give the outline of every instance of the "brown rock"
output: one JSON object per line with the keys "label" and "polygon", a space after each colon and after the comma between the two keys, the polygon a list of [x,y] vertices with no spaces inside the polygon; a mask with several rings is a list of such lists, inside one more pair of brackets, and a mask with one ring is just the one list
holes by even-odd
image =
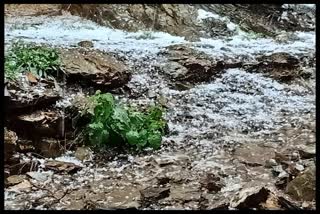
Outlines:
{"label": "brown rock", "polygon": [[79,43],[78,41],[78,45],[81,47],[88,48],[93,48],[94,46],[94,45],[92,41],[81,41]]}
{"label": "brown rock", "polygon": [[63,145],[60,144],[60,141],[56,140],[58,139],[50,138],[43,138],[45,139],[41,139],[37,144],[36,148],[37,150],[40,154],[41,155],[47,158],[53,158],[57,157],[61,155],[65,152],[64,149]]}
{"label": "brown rock", "polygon": [[224,185],[221,179],[217,176],[211,173],[208,173],[201,181],[201,186],[205,188],[210,192],[217,192],[221,190]]}
{"label": "brown rock", "polygon": [[153,30],[167,32],[174,35],[191,37],[192,36],[196,37],[200,35],[199,27],[197,23],[197,9],[191,5],[185,4],[107,4],[69,4],[62,6],[62,9],[68,11],[72,14],[80,15],[82,17],[90,19],[100,24],[110,27],[124,30],[134,32],[141,30],[143,31],[153,29]]}
{"label": "brown rock", "polygon": [[78,147],[76,151],[75,152],[75,157],[80,160],[82,161],[90,159],[92,155],[92,152],[90,148],[86,147]]}
{"label": "brown rock", "polygon": [[23,180],[23,181],[16,185],[12,186],[8,188],[9,191],[18,192],[23,191],[30,190],[32,186],[30,182],[27,180]]}
{"label": "brown rock", "polygon": [[281,52],[277,52],[279,53],[274,53],[270,55],[266,56],[257,57],[258,64],[251,65],[246,67],[246,70],[250,72],[254,71],[263,73],[266,75],[278,80],[282,81],[287,82],[299,77],[305,77],[305,75],[301,73],[301,67],[300,69],[299,59],[287,53]]}
{"label": "brown rock", "polygon": [[131,75],[126,66],[121,62],[117,60],[113,57],[101,51],[95,50],[74,49],[64,50],[66,49],[60,51],[62,64],[67,75],[67,81],[71,82],[84,83],[87,85],[97,86],[110,89],[120,87],[127,83],[130,79]]}
{"label": "brown rock", "polygon": [[163,65],[160,68],[164,74],[168,76],[172,81],[180,83],[195,83],[204,81],[208,81],[212,76],[216,75],[224,69],[224,64],[219,61],[214,59],[206,54],[202,52],[197,51],[193,49],[183,45],[174,45],[166,47],[166,50],[160,53],[161,54],[167,57],[168,61]]}
{"label": "brown rock", "polygon": [[24,175],[13,175],[9,177],[6,179],[6,184],[9,186],[16,185],[22,182],[26,179],[26,176]]}
{"label": "brown rock", "polygon": [[315,166],[310,166],[312,167],[307,168],[303,173],[299,175],[290,182],[289,183],[286,188],[286,192],[295,199],[297,200],[304,201],[311,201],[315,199],[316,189],[316,182],[315,184],[316,178],[315,171]]}
{"label": "brown rock", "polygon": [[170,193],[170,188],[152,187],[148,187],[140,191],[141,197],[141,203],[145,206],[149,206],[151,203],[156,202],[161,199],[168,197]]}
{"label": "brown rock", "polygon": [[267,200],[271,192],[270,190],[264,187],[260,186],[253,186],[251,187],[245,188],[241,190],[238,194],[231,199],[230,206],[236,208],[240,209],[244,209],[261,208],[261,203],[265,203]]}
{"label": "brown rock", "polygon": [[59,173],[74,173],[81,169],[82,167],[77,165],[73,163],[66,162],[60,161],[48,161],[45,163],[45,167],[46,169],[55,171]]}
{"label": "brown rock", "polygon": [[316,155],[316,149],[315,145],[307,145],[309,146],[305,146],[301,148],[298,150],[301,158],[304,159],[314,158]]}
{"label": "brown rock", "polygon": [[191,201],[197,201],[200,199],[201,195],[201,193],[197,187],[186,186],[180,185],[175,185],[170,187],[170,196],[173,200],[178,201],[188,202]]}
{"label": "brown rock", "polygon": [[12,117],[11,121],[9,124],[11,128],[19,134],[19,136],[23,136],[24,138],[31,139],[35,142],[42,137],[51,137],[53,138],[58,137],[62,137],[64,133],[61,129],[62,116],[60,112],[58,111],[46,110],[48,111],[39,110],[31,113],[22,114],[18,116]]}
{"label": "brown rock", "polygon": [[16,142],[18,139],[18,138],[15,132],[8,130],[5,127],[4,132],[4,158],[5,162],[10,159],[15,152],[17,147]]}
{"label": "brown rock", "polygon": [[26,75],[27,78],[30,83],[34,83],[34,84],[38,83],[38,81],[36,77],[30,72],[29,71]]}

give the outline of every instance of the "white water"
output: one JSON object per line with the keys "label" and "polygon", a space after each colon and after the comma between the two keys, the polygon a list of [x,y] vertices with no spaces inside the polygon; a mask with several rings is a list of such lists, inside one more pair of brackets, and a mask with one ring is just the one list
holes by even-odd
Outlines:
{"label": "white water", "polygon": [[[58,46],[66,46],[75,45],[79,42],[85,40],[89,40],[94,42],[95,48],[108,51],[123,52],[131,52],[132,57],[138,58],[158,53],[160,49],[173,44],[190,44],[181,37],[173,36],[167,33],[159,32],[151,32],[153,39],[134,39],[144,33],[142,32],[130,33],[115,29],[100,26],[93,22],[76,16],[64,15],[65,16],[49,17],[40,16],[38,17],[6,17],[5,32],[5,40],[7,43],[12,40],[19,39],[32,42],[50,44]],[[252,55],[260,53],[266,54],[279,51],[283,51],[294,54],[305,53],[309,52],[315,49],[315,32],[309,32],[305,33],[299,32],[295,33],[304,41],[297,41],[287,44],[280,44],[271,39],[266,39],[262,38],[256,39],[250,39],[244,32],[240,31],[238,35],[234,36],[230,41],[223,39],[210,39],[202,38],[200,42],[191,43],[191,45],[210,54],[217,56],[234,55]],[[230,49],[228,50],[221,50],[222,47]]]}
{"label": "white water", "polygon": [[[166,80],[160,75],[154,71],[153,67],[163,60],[156,54],[165,47],[174,44],[188,44],[196,49],[201,50],[215,57],[235,58],[244,56],[249,59],[253,59],[255,55],[266,55],[276,52],[283,52],[308,55],[315,53],[315,32],[296,32],[300,40],[285,44],[280,44],[271,39],[252,39],[241,31],[234,37],[226,39],[209,39],[201,38],[200,42],[187,42],[181,37],[172,36],[166,33],[158,32],[150,32],[154,39],[147,39],[139,40],[134,38],[143,34],[143,32],[131,33],[100,26],[90,21],[72,15],[64,15],[56,17],[24,17],[14,18],[6,17],[5,23],[5,40],[7,44],[17,39],[31,42],[42,43],[65,47],[74,46],[83,39],[93,41],[96,49],[115,52],[124,55],[130,61],[129,65],[142,68],[135,70],[132,78],[128,86],[139,91],[147,89],[157,94],[168,98],[168,108],[166,116],[168,120],[171,134],[163,139],[166,141],[174,140],[173,148],[180,151],[191,156],[193,171],[202,171],[212,167],[217,167],[223,169],[230,168],[229,163],[221,162],[215,158],[221,155],[216,146],[220,143],[241,142],[240,135],[247,132],[246,138],[260,137],[295,121],[303,123],[303,120],[314,119],[315,111],[315,95],[301,86],[284,84],[259,74],[252,74],[239,69],[229,69],[221,77],[206,83],[200,84],[189,90],[179,91],[169,88]],[[71,186],[81,186],[93,177],[92,166],[84,169],[76,174],[77,180],[71,182]],[[241,179],[237,177],[228,177],[223,192],[234,191],[240,189]],[[118,161],[108,162],[108,173],[125,171],[128,165],[119,165]],[[130,103],[145,104],[155,102],[144,93],[139,99],[130,99]],[[146,178],[149,172],[145,172],[133,165],[128,171]],[[223,18],[211,13],[199,12],[199,21],[205,17]],[[64,156],[56,160],[73,162],[82,165],[72,157]],[[172,149],[164,147],[153,154],[157,155],[167,154]],[[6,202],[13,201],[16,196],[6,192],[5,197]],[[65,177],[60,176],[61,181],[65,181]],[[230,28],[236,27],[231,23]],[[139,159],[142,164],[145,160]]]}

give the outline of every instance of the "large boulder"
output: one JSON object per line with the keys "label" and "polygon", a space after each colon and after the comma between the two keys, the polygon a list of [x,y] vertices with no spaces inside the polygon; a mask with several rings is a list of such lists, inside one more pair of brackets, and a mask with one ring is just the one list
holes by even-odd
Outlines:
{"label": "large boulder", "polygon": [[97,50],[91,50],[83,48],[75,48],[71,49],[60,49],[60,56],[64,70],[66,74],[67,78],[67,82],[73,82],[82,83],[96,87],[100,87],[104,89],[111,89],[123,86],[130,80],[131,74],[123,63],[117,60],[113,57],[101,51]]}
{"label": "large boulder", "polygon": [[303,72],[300,61],[298,58],[290,54],[283,52],[279,52],[268,55],[260,56],[256,58],[257,63],[247,64],[244,68],[249,72],[259,72],[264,74],[274,79],[286,82],[293,80],[297,78],[307,78],[311,77],[311,73]]}
{"label": "large boulder", "polygon": [[316,170],[315,165],[308,167],[305,171],[290,182],[288,184],[286,188],[286,192],[295,199],[297,200],[304,201],[310,201],[315,200],[316,190]]}
{"label": "large boulder", "polygon": [[197,51],[193,49],[183,45],[173,45],[168,47],[163,51],[160,54],[165,56],[168,60],[160,66],[161,71],[173,81],[176,82],[191,83],[195,83],[204,81],[208,81],[213,75],[216,75],[224,69],[224,64],[223,62],[213,58],[202,52]]}

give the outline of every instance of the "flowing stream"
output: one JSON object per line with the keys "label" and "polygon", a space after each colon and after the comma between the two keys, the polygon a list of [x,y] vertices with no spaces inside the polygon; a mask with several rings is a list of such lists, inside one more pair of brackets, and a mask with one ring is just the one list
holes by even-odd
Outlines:
{"label": "flowing stream", "polygon": [[[99,166],[92,162],[82,163],[73,158],[71,151],[56,160],[70,161],[86,167],[74,175],[53,175],[54,180],[48,183],[52,189],[74,189],[73,193],[54,205],[54,209],[78,208],[77,196],[84,195],[91,200],[102,199],[94,201],[102,207],[135,206],[139,197],[138,190],[143,187],[156,185],[154,177],[166,175],[175,180],[187,180],[173,192],[170,199],[162,199],[160,204],[152,205],[148,208],[174,209],[178,208],[191,209],[199,208],[199,204],[194,202],[201,194],[195,190],[199,185],[199,179],[207,172],[220,173],[225,174],[224,179],[225,185],[216,200],[223,198],[240,189],[242,185],[252,180],[268,183],[272,177],[263,169],[250,170],[239,167],[239,163],[233,158],[232,153],[238,146],[269,143],[276,149],[288,140],[283,132],[283,128],[303,127],[315,121],[315,94],[307,88],[297,84],[285,84],[258,73],[250,73],[238,68],[228,69],[219,77],[205,83],[200,83],[188,90],[181,91],[171,88],[166,78],[155,68],[163,63],[166,59],[158,53],[171,44],[185,44],[222,60],[228,58],[253,60],[256,55],[267,55],[277,52],[285,52],[299,57],[312,55],[315,51],[315,32],[296,32],[296,40],[280,43],[272,39],[260,38],[251,38],[245,33],[239,30],[234,37],[219,39],[209,39],[203,38],[197,42],[189,42],[180,37],[161,32],[150,32],[151,37],[146,39],[138,39],[144,32],[131,33],[100,26],[93,22],[67,14],[59,16],[49,17],[45,16],[31,17],[5,17],[5,42],[6,46],[19,39],[30,42],[50,44],[59,47],[75,47],[79,41],[88,40],[94,42],[94,48],[114,53],[123,58],[134,74],[127,86],[142,96],[135,98],[129,98],[123,95],[116,96],[120,101],[138,105],[153,104],[159,97],[165,99],[167,108],[165,117],[169,122],[170,133],[163,138],[163,145],[159,151],[148,151],[142,155],[121,155],[113,160],[105,162],[103,166]],[[31,206],[26,201],[41,197],[46,191],[38,190],[30,193],[5,192],[5,208],[12,209]],[[158,167],[161,161],[167,162],[168,167]],[[192,197],[182,204],[181,197]],[[37,209],[46,209],[41,205],[32,205]],[[311,80],[308,84],[315,86],[315,80]],[[231,27],[236,28],[236,24],[230,23]],[[169,165],[172,161],[181,163]],[[181,188],[190,191],[184,193]]]}

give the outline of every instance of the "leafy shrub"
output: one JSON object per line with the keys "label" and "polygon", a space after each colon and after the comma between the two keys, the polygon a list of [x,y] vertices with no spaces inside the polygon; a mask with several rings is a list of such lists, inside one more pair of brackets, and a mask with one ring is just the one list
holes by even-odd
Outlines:
{"label": "leafy shrub", "polygon": [[155,149],[159,148],[161,144],[161,139],[165,132],[166,123],[162,116],[163,112],[161,108],[157,107],[151,107],[144,113],[132,108],[125,107],[115,103],[114,97],[109,93],[101,94],[98,90],[95,95],[90,97],[91,107],[86,110],[93,116],[88,126],[88,137],[91,144],[98,145],[113,145],[122,143],[126,143],[132,146],[134,146],[140,149],[146,147],[151,147]]}
{"label": "leafy shrub", "polygon": [[5,58],[5,74],[7,78],[11,79],[15,79],[19,73],[23,73],[24,72],[29,71],[42,77],[42,76],[46,77],[50,73],[59,69],[60,63],[59,55],[55,49],[46,47],[38,46],[31,44],[20,42],[13,43],[13,44]]}

